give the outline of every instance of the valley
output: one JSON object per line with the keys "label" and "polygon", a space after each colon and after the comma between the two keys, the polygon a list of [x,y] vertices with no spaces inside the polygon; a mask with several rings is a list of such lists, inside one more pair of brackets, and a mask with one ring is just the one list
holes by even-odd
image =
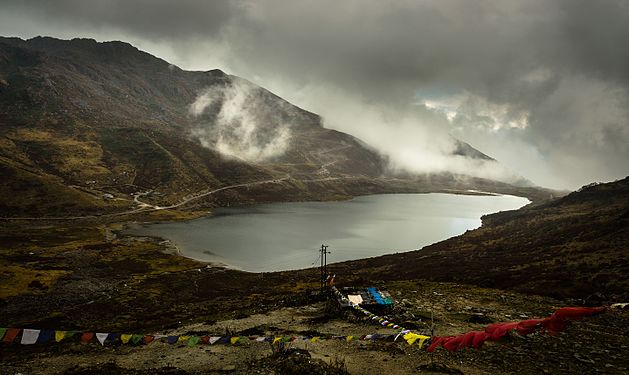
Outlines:
{"label": "valley", "polygon": [[[178,222],[204,217],[218,208],[277,202],[342,201],[375,194],[434,193],[477,195],[504,194],[527,198],[532,202],[523,208],[482,216],[482,227],[413,251],[330,264],[329,271],[338,277],[338,286],[376,286],[390,290],[397,308],[389,314],[415,330],[448,335],[481,328],[490,323],[546,316],[562,306],[598,306],[629,301],[629,178],[586,186],[575,192],[548,190],[518,178],[507,182],[452,172],[412,173],[392,169],[387,156],[349,134],[326,128],[323,119],[244,79],[219,71],[186,71],[123,42],[99,42],[89,39],[63,40],[41,36],[33,39],[0,38],[0,241],[0,321],[2,326],[72,331],[196,334],[200,332],[268,335],[392,333],[390,329],[370,326],[365,321],[331,311],[322,297],[314,293],[320,284],[318,268],[276,272],[242,272],[183,257],[172,243],[161,238],[125,235],[124,227],[136,222]],[[139,346],[83,344],[68,342],[31,345],[0,343],[1,365],[12,373],[184,374],[189,373],[415,373],[627,373],[628,317],[625,309],[579,321],[555,336],[542,335],[518,336],[475,350],[428,353],[400,342],[337,342],[298,346],[285,357],[275,355],[268,343],[254,348],[155,344]],[[455,139],[450,157],[462,158],[478,168],[499,165],[498,161]]]}

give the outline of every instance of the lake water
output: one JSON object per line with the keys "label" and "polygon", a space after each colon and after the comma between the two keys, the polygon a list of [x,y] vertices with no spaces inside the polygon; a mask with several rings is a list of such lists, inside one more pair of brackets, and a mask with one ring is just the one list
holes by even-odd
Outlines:
{"label": "lake water", "polygon": [[349,201],[335,202],[309,202],[264,204],[238,208],[219,208],[210,216],[185,222],[154,224],[132,228],[129,232],[136,235],[158,236],[173,241],[185,256],[200,260],[219,263],[243,270],[258,272],[306,268],[318,264],[318,250],[322,244],[329,245],[328,263],[369,257],[418,249],[430,244],[458,235],[481,225],[480,217],[484,214],[519,208],[528,203],[528,199],[511,196],[479,196],[440,194],[395,194],[362,196]]}

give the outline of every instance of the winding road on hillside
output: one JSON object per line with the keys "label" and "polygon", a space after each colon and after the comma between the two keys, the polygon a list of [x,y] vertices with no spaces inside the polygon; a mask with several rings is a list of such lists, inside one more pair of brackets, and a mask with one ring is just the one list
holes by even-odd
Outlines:
{"label": "winding road on hillside", "polygon": [[[327,167],[338,162],[340,160],[334,160],[321,164],[320,169],[315,172],[315,175],[327,175],[327,177],[308,179],[295,179],[289,173],[284,177],[231,185],[218,188],[211,190],[205,189],[185,197],[177,203],[165,206],[156,205],[140,200],[143,197],[151,194],[154,190],[136,193],[133,198],[133,200],[124,198],[115,198],[115,200],[121,200],[135,203],[138,207],[121,212],[99,215],[71,216],[61,217],[0,217],[0,220],[30,220],[34,221],[43,220],[70,220],[93,219],[122,216],[163,210],[176,209],[196,200],[227,190],[239,188],[246,188],[266,184],[278,184],[289,180],[293,180],[297,182],[319,182],[332,181],[361,178],[360,176],[342,176],[332,177]],[[349,145],[342,146],[329,149],[321,150],[315,153],[319,162],[322,155],[331,152],[341,150],[350,147]]]}
{"label": "winding road on hillside", "polygon": [[[285,177],[231,185],[211,190],[203,190],[185,198],[181,201],[172,205],[164,206],[155,205],[141,201],[140,197],[148,195],[151,191],[140,193],[137,194],[132,201],[139,205],[137,208],[115,213],[100,215],[70,216],[62,217],[0,217],[0,220],[30,220],[34,221],[43,220],[71,220],[92,219],[121,216],[162,210],[175,209],[183,206],[195,200],[227,190],[244,187],[250,187],[259,185],[284,182],[292,179],[299,182],[315,182],[332,181],[346,179],[360,178],[360,176],[351,176],[329,177],[314,179],[293,179],[289,174]],[[125,200],[130,201],[132,200],[119,198],[119,200]]]}

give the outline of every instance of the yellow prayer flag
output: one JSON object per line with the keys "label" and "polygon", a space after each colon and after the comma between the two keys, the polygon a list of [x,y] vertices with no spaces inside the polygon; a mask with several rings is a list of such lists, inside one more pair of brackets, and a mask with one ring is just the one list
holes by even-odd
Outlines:
{"label": "yellow prayer flag", "polygon": [[352,340],[354,336],[347,336],[346,339],[347,342],[352,341]]}
{"label": "yellow prayer flag", "polygon": [[281,339],[282,341],[282,337],[275,337],[273,341],[273,345],[274,344],[280,341]]}
{"label": "yellow prayer flag", "polygon": [[420,339],[418,344],[419,348],[422,348],[425,341],[430,338],[429,336],[421,335],[420,334]]}
{"label": "yellow prayer flag", "polygon": [[232,345],[237,343],[239,339],[239,337],[231,337],[230,341]]}
{"label": "yellow prayer flag", "polygon": [[127,344],[129,342],[133,335],[131,334],[121,334],[121,336],[120,338],[123,344]]}
{"label": "yellow prayer flag", "polygon": [[410,332],[406,333],[403,337],[407,342],[410,346],[411,345],[418,340],[419,340],[419,344],[418,344],[420,348],[422,347],[424,342],[429,338],[431,337],[423,335],[422,335]]}
{"label": "yellow prayer flag", "polygon": [[319,340],[320,337],[318,336],[314,336],[316,337],[313,337],[309,340],[313,343],[314,343]]}
{"label": "yellow prayer flag", "polygon": [[181,343],[183,343],[187,341],[190,337],[191,336],[179,336],[178,341],[176,342]]}
{"label": "yellow prayer flag", "polygon": [[59,342],[64,339],[66,335],[66,331],[55,331],[55,338],[56,342]]}

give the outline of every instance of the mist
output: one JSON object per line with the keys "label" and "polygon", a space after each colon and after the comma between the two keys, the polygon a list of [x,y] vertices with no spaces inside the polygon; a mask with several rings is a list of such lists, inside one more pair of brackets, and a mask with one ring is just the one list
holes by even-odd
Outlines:
{"label": "mist", "polygon": [[[438,0],[382,2],[372,1],[246,1],[207,2],[188,0],[175,3],[164,1],[116,1],[113,7],[90,1],[64,0],[58,2],[5,0],[0,7],[0,34],[27,37],[46,35],[69,38],[79,36],[104,40],[121,39],[186,69],[208,70],[218,68],[255,82],[297,105],[321,115],[326,126],[353,134],[391,156],[392,168],[421,172],[445,170],[505,180],[520,175],[542,186],[573,189],[593,181],[609,181],[629,175],[629,49],[623,48],[629,38],[629,3],[621,1],[510,0]],[[249,130],[260,128],[248,114],[232,117],[228,110],[219,124],[230,124],[234,131],[210,129],[209,123],[199,128],[197,136],[210,147],[221,148],[224,153],[255,160],[278,156],[291,136],[278,129],[271,138],[277,142],[259,142]],[[455,138],[468,143],[499,162],[468,160],[451,153],[457,148]],[[246,140],[241,144],[235,140],[237,134]],[[241,106],[236,94],[233,108]]]}
{"label": "mist", "polygon": [[253,162],[262,162],[283,155],[289,146],[291,132],[288,126],[277,121],[268,121],[268,110],[264,101],[260,96],[260,91],[253,85],[245,80],[234,78],[228,86],[215,86],[203,90],[189,108],[190,115],[194,118],[201,120],[191,133],[203,146],[217,151],[227,156]]}

